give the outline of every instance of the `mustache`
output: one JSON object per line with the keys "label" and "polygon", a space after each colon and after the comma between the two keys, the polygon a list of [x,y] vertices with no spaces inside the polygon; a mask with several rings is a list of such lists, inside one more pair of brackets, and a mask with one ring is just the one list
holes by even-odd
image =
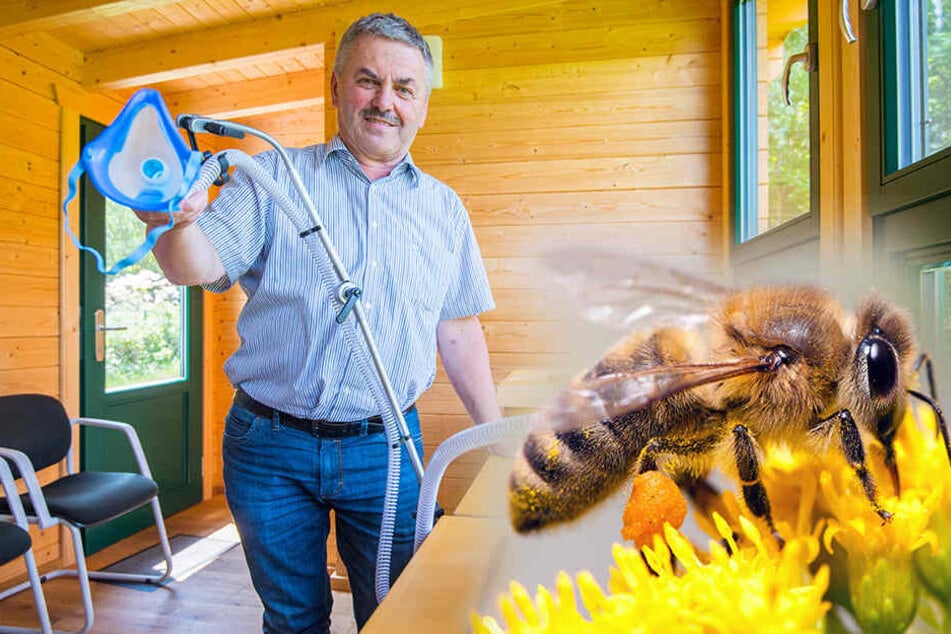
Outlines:
{"label": "mustache", "polygon": [[380,119],[392,125],[397,126],[403,125],[400,118],[394,114],[382,111],[373,107],[363,109],[360,114],[363,118],[370,117]]}

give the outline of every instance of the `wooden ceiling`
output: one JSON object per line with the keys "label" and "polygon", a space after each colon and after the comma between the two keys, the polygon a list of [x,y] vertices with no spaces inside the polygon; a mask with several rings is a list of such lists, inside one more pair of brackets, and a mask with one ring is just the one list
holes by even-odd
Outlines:
{"label": "wooden ceiling", "polygon": [[347,0],[5,0],[0,17],[0,37],[6,45],[65,73],[87,91],[112,90],[123,101],[134,89],[147,85],[162,90],[171,109],[181,112],[198,111],[211,116],[239,118],[322,103],[324,56],[323,44],[332,31],[334,6]]}

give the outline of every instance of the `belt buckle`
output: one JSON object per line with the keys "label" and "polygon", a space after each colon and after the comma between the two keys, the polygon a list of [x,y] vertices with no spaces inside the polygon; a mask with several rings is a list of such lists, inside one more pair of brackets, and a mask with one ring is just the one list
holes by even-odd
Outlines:
{"label": "belt buckle", "polygon": [[314,421],[313,426],[316,435],[323,438],[332,438],[337,439],[346,437],[350,435],[350,423],[343,422],[341,423],[336,423],[328,421]]}

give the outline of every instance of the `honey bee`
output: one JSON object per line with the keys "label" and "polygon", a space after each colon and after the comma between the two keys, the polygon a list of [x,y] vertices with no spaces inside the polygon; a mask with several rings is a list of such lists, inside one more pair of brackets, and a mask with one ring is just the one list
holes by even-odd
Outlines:
{"label": "honey bee", "polygon": [[[516,457],[508,488],[511,523],[519,533],[574,519],[618,488],[630,474],[658,469],[676,477],[701,478],[721,456],[727,456],[739,478],[743,498],[751,513],[764,520],[781,546],[784,541],[773,524],[768,495],[760,479],[760,445],[777,442],[818,452],[834,447],[844,454],[872,507],[885,522],[892,516],[878,501],[877,488],[866,462],[866,443],[873,438],[881,442],[897,488],[892,444],[911,395],[933,407],[951,462],[951,447],[941,411],[934,399],[909,387],[923,357],[918,357],[910,315],[876,295],[864,300],[851,318],[832,294],[811,285],[763,286],[735,292],[679,273],[664,279],[651,264],[643,278],[654,280],[649,284],[636,280],[627,284],[629,293],[635,289],[630,316],[645,312],[637,304],[645,293],[662,297],[653,304],[669,303],[668,312],[675,312],[680,301],[698,294],[716,302],[703,319],[691,325],[664,325],[627,334],[590,369],[572,381],[544,413],[546,425],[530,432]],[[604,295],[594,288],[588,295]]]}

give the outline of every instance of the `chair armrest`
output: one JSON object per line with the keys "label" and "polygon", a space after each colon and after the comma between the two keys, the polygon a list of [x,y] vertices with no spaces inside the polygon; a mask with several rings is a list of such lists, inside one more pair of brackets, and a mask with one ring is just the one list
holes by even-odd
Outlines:
{"label": "chair armrest", "polygon": [[0,458],[0,483],[9,506],[15,523],[23,529],[28,530],[28,524],[25,513],[15,482],[13,475],[6,460]]}
{"label": "chair armrest", "polygon": [[133,452],[141,474],[149,478],[153,478],[140,441],[136,431],[130,424],[123,422],[92,418],[77,418],[71,419],[71,423],[76,424],[118,430],[124,432]]}
{"label": "chair armrest", "polygon": [[[16,467],[27,488],[27,492],[34,510],[34,514],[37,518],[39,527],[44,529],[57,523],[50,514],[46,505],[34,467],[26,454],[13,448],[0,447],[0,457],[10,460]],[[14,517],[19,525],[21,517],[25,522],[25,512],[22,506],[11,470],[5,460],[0,459],[0,479]],[[17,518],[18,512],[22,516]]]}

